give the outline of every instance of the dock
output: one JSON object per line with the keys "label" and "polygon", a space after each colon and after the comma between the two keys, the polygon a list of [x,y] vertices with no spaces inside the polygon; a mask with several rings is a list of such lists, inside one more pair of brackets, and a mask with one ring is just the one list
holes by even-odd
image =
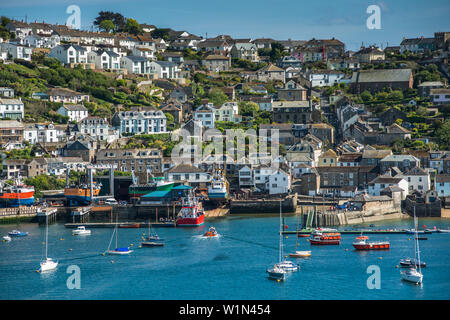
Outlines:
{"label": "dock", "polygon": [[[64,226],[71,229],[76,228],[80,226],[84,226],[87,228],[115,228],[116,223],[106,222],[94,222],[92,223],[66,223]],[[119,228],[131,228],[135,229],[142,228],[149,228],[149,223],[145,222],[138,222],[134,221],[132,222],[121,222],[117,223]],[[155,222],[151,223],[151,227],[176,227],[176,223],[171,221],[166,222]]]}
{"label": "dock", "polygon": [[[364,229],[358,230],[354,229],[356,230],[340,230],[334,231],[343,234],[352,234],[356,235],[365,234],[407,234],[409,233],[405,230],[374,230]],[[309,235],[313,232],[310,230],[300,230],[298,234],[305,235]],[[297,234],[296,230],[292,230],[290,231],[282,231],[282,234]]]}

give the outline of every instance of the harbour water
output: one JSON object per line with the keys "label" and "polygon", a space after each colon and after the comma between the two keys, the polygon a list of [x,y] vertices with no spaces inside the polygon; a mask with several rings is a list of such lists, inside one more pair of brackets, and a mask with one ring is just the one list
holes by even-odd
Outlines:
{"label": "harbour water", "polygon": [[[45,227],[34,224],[0,225],[0,236],[14,229],[29,232],[29,236],[0,243],[0,299],[175,299],[207,300],[212,299],[259,299],[264,300],[291,299],[450,299],[450,234],[438,233],[425,235],[429,240],[420,241],[421,257],[428,265],[423,269],[424,281],[422,287],[401,281],[399,259],[414,255],[413,235],[402,234],[388,235],[368,235],[371,240],[390,240],[392,249],[385,251],[356,252],[351,245],[356,235],[343,235],[341,244],[337,246],[311,246],[305,238],[299,238],[300,250],[312,250],[311,259],[296,259],[300,265],[300,271],[290,275],[284,283],[268,280],[265,271],[278,260],[279,217],[275,215],[260,217],[245,215],[206,221],[204,226],[197,228],[160,228],[155,230],[165,241],[165,247],[139,248],[140,239],[148,229],[119,229],[118,247],[132,245],[134,252],[124,256],[102,256],[111,239],[112,229],[92,229],[91,236],[72,236],[71,230],[58,223],[49,226],[49,256],[59,261],[58,270],[48,274],[36,273],[45,249],[43,243]],[[71,275],[65,272],[70,265],[79,266],[81,273],[81,289],[71,289],[67,288],[67,279]],[[380,267],[381,289],[369,289],[367,285],[367,268],[372,265]],[[412,219],[377,223],[375,228],[412,228],[413,223]],[[450,221],[442,219],[420,219],[418,224],[450,230]],[[296,235],[288,235],[284,240],[286,254],[295,250]],[[221,236],[215,239],[205,239],[201,236],[213,224]],[[289,230],[296,230],[296,216],[284,218]]]}

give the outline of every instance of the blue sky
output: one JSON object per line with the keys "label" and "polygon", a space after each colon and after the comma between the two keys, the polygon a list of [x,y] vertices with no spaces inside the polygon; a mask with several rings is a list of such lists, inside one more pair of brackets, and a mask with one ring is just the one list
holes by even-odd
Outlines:
{"label": "blue sky", "polygon": [[[361,44],[394,45],[399,45],[403,37],[432,37],[435,31],[450,31],[450,0],[444,0],[339,0],[307,0],[271,0],[190,0],[70,0],[0,0],[0,14],[19,19],[25,19],[25,14],[29,21],[47,21],[53,23],[65,23],[67,19],[66,8],[73,4],[80,6],[82,29],[88,29],[100,10],[118,12],[127,17],[134,18],[141,23],[153,24],[159,27],[170,27],[176,30],[185,30],[204,37],[220,34],[228,34],[234,37],[268,37],[281,40],[289,39],[304,40],[336,37],[345,43],[348,49],[354,50],[359,48]],[[381,9],[381,30],[368,30],[365,22],[369,16],[366,12],[368,5],[378,5]]]}

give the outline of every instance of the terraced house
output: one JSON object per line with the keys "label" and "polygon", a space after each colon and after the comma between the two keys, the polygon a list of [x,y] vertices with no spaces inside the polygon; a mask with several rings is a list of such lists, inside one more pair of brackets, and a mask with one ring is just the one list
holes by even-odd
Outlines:
{"label": "terraced house", "polygon": [[143,109],[145,110],[123,111],[115,113],[113,117],[111,122],[114,127],[118,129],[121,136],[125,134],[142,134],[167,133],[167,126],[166,117],[163,112],[159,110],[149,109]]}
{"label": "terraced house", "polygon": [[24,105],[20,98],[18,99],[14,99],[0,98],[0,118],[21,119],[24,117]]}

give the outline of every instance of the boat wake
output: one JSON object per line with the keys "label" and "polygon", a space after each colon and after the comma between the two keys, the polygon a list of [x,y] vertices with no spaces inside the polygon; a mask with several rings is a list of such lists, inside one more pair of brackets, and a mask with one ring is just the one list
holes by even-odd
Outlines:
{"label": "boat wake", "polygon": [[212,237],[210,236],[199,235],[193,236],[195,239],[203,240],[208,239],[218,239],[222,236],[220,234],[216,234],[218,235]]}

